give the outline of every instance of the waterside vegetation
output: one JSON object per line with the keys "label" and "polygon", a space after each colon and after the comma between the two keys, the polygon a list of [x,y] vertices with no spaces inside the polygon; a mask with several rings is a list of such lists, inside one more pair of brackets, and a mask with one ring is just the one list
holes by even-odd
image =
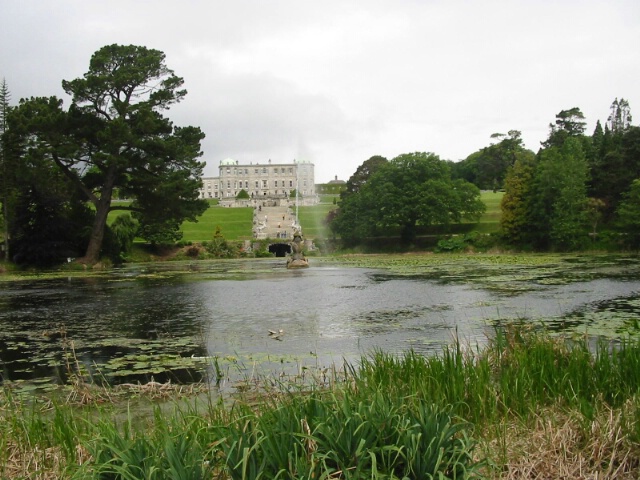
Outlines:
{"label": "waterside vegetation", "polygon": [[330,381],[304,384],[267,379],[228,401],[208,399],[157,404],[152,414],[141,415],[133,405],[156,398],[143,388],[133,391],[135,401],[125,408],[101,389],[77,382],[75,389],[83,394],[48,400],[21,401],[6,387],[0,398],[0,461],[2,478],[213,478],[220,479],[297,478],[353,479],[450,478],[637,478],[640,471],[640,345],[637,341],[601,342],[594,348],[586,337],[570,343],[531,328],[499,328],[487,347],[479,351],[459,341],[436,356],[425,357],[410,351],[397,357],[378,351],[362,358],[358,366],[346,365],[329,373]]}

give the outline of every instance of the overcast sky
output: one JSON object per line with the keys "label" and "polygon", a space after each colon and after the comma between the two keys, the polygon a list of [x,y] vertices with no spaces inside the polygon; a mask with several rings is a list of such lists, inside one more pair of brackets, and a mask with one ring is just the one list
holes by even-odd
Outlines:
{"label": "overcast sky", "polygon": [[161,0],[0,0],[0,75],[7,82],[14,104],[22,97],[58,95],[68,103],[60,82],[80,77],[87,71],[91,55],[103,46],[115,43],[141,45],[165,52],[167,65],[185,80],[188,96],[166,113],[176,124],[200,126],[207,136],[202,145],[207,175],[216,175],[219,161],[229,157],[242,162],[309,160],[316,165],[316,181],[347,180],[364,161],[376,154],[390,159],[402,153],[428,151],[455,162],[490,144],[492,133],[521,130],[526,147],[537,151],[558,111],[578,106],[586,116],[589,134],[599,118],[604,124],[614,97],[628,99],[636,126],[640,117],[640,0],[532,0],[510,1],[408,0],[326,1],[284,0],[171,1]]}

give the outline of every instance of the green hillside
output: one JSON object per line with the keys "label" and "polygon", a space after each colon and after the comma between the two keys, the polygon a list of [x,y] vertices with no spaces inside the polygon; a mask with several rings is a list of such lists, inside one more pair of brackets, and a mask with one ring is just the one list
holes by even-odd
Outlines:
{"label": "green hillside", "polygon": [[[199,242],[211,240],[218,225],[226,239],[234,241],[251,239],[253,212],[252,208],[225,208],[218,205],[216,201],[211,201],[210,206],[196,222],[184,222],[182,226],[183,234],[183,240],[189,242]],[[324,223],[329,211],[337,207],[333,202],[337,196],[331,195],[322,195],[320,204],[313,206],[299,206],[299,220],[306,238],[319,238],[328,237],[329,233]],[[487,191],[482,193],[482,198],[488,209],[472,230],[484,233],[491,233],[499,230],[500,214],[500,202],[504,193]],[[112,211],[109,216],[109,223],[113,221],[122,211]]]}

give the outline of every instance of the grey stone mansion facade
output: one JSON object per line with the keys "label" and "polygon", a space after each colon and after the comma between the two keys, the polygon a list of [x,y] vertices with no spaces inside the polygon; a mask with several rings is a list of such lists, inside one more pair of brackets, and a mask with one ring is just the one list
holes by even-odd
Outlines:
{"label": "grey stone mansion facade", "polygon": [[[275,163],[270,160],[265,163],[242,163],[232,159],[226,159],[219,162],[219,175],[215,177],[202,177],[203,186],[200,191],[200,198],[207,199],[218,199],[222,205],[231,206],[246,206],[260,202],[275,202],[279,199],[287,199],[292,191],[298,189],[300,204],[308,205],[318,203],[318,197],[315,190],[314,164],[306,161],[294,161],[290,163]],[[245,190],[250,196],[249,200],[240,200],[236,201],[236,197],[241,190]]]}

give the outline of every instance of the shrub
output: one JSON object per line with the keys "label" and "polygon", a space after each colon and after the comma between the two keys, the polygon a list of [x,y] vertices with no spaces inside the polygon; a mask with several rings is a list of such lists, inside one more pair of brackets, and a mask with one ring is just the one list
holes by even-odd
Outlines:
{"label": "shrub", "polygon": [[217,258],[233,258],[237,257],[239,253],[237,248],[226,240],[222,234],[220,226],[217,226],[214,235],[213,240],[208,242],[204,242],[203,246],[208,253]]}
{"label": "shrub", "polygon": [[454,236],[448,238],[442,239],[438,241],[435,251],[438,252],[447,252],[452,253],[464,251],[468,246],[467,242],[466,242],[464,237],[458,236]]}
{"label": "shrub", "polygon": [[127,213],[118,216],[108,228],[103,250],[114,263],[120,263],[126,260],[127,256],[132,250],[134,240],[138,233],[139,229],[139,223]]}

